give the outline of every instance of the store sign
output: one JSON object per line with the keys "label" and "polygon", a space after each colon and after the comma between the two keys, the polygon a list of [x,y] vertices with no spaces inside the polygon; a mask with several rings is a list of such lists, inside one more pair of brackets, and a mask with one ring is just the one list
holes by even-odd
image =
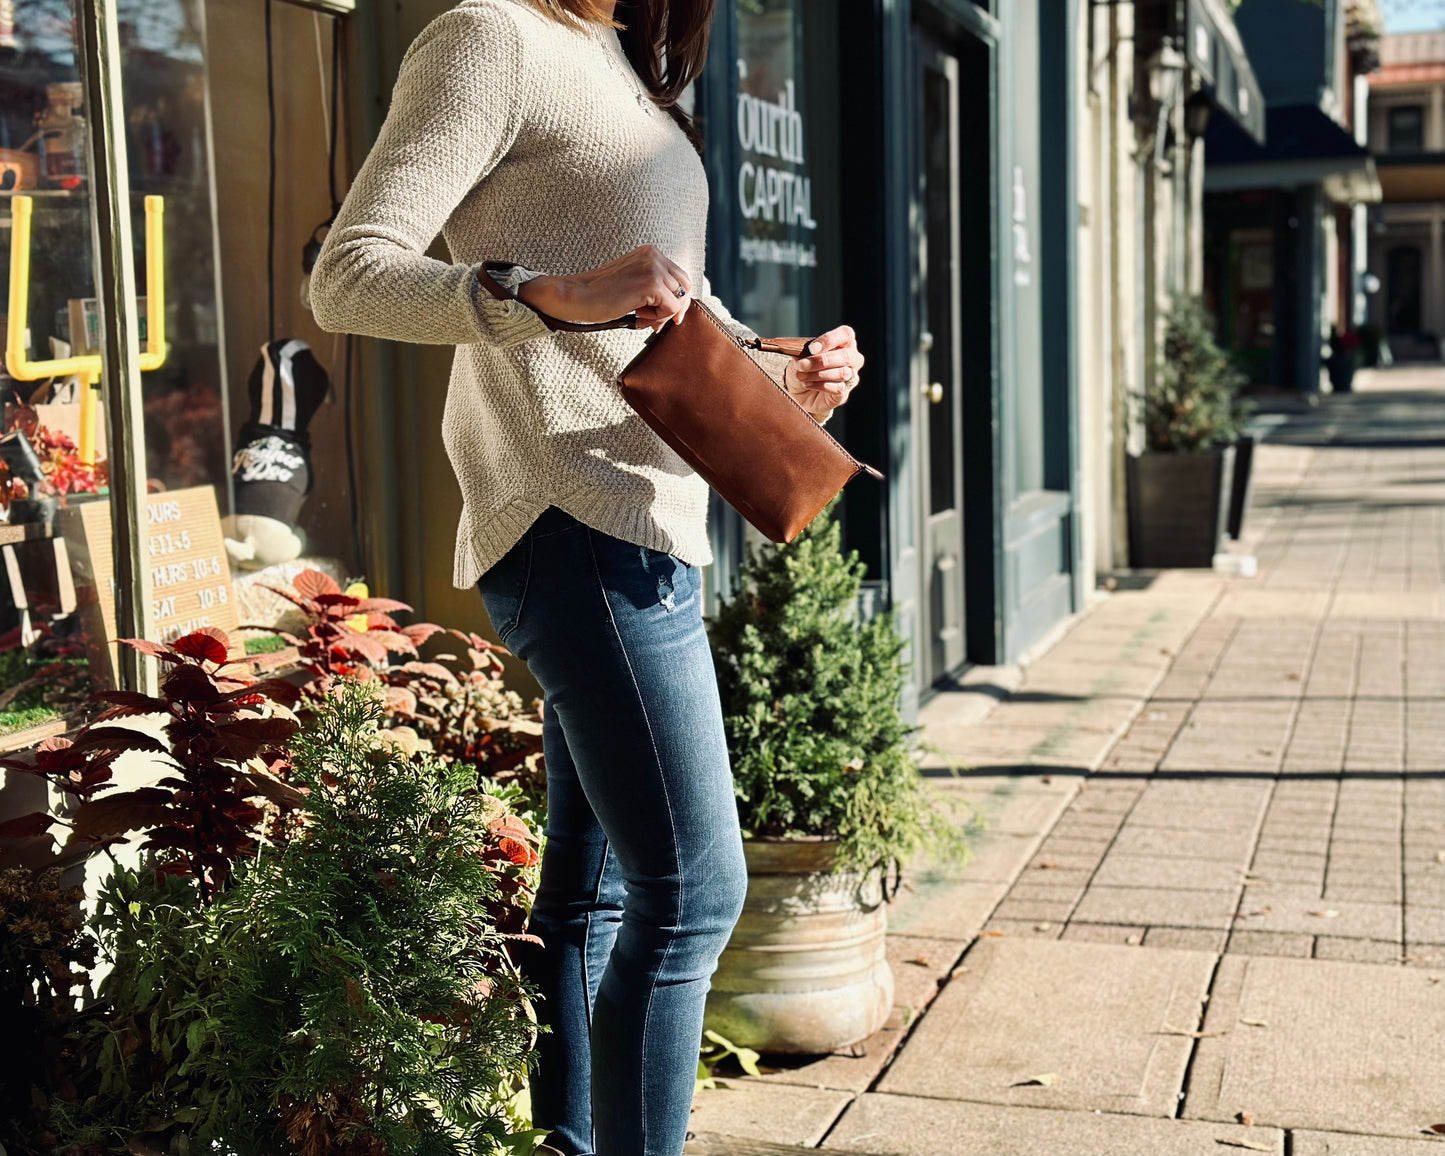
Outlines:
{"label": "store sign", "polygon": [[[149,495],[145,537],[153,590],[152,613],[157,640],[169,642],[207,626],[233,633],[239,625],[214,489],[204,486]],[[109,644],[116,640],[114,554],[109,502],[91,501],[73,505],[62,514],[65,536],[79,566],[87,566],[91,598],[97,599],[103,637]]]}
{"label": "store sign", "polygon": [[[819,227],[812,211],[812,183],[806,168],[803,115],[797,109],[794,79],[787,79],[774,100],[740,90],[737,107],[737,139],[743,158],[738,169],[738,196],[743,222],[739,256],[746,265],[767,264],[807,268],[817,265],[817,247],[809,235]],[[739,61],[740,81],[747,78],[746,62]]]}

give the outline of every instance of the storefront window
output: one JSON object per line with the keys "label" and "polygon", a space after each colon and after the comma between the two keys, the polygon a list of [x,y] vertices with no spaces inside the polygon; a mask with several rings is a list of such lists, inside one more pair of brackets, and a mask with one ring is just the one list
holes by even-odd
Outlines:
{"label": "storefront window", "polygon": [[[153,637],[167,641],[206,625],[227,630],[240,658],[246,643],[242,624],[279,625],[280,605],[260,587],[286,584],[300,566],[319,561],[338,578],[347,571],[332,555],[353,552],[342,438],[328,439],[341,464],[300,514],[313,480],[306,424],[324,403],[339,432],[340,418],[325,366],[344,359],[340,342],[324,349],[300,300],[302,242],[329,213],[325,148],[331,133],[330,18],[290,8],[276,18],[280,162],[294,171],[277,170],[278,268],[268,297],[267,122],[253,111],[266,108],[264,5],[205,4],[204,0],[118,0],[123,99],[142,358],[142,399],[148,515],[146,568],[151,578]],[[46,717],[62,720],[92,689],[114,682],[116,623],[103,390],[98,361],[102,316],[108,307],[95,283],[86,141],[90,126],[77,61],[70,0],[0,0],[0,230],[23,287],[6,303],[7,368],[0,380],[5,400],[0,530],[0,733]],[[225,61],[207,60],[207,14],[224,23]],[[319,97],[324,113],[292,128],[287,105],[314,111]],[[321,526],[319,560],[305,541],[305,523]],[[226,88],[217,102],[215,64]]]}
{"label": "storefront window", "polygon": [[839,322],[836,286],[843,272],[835,266],[838,219],[835,54],[829,44],[837,29],[825,6],[803,0],[737,0],[738,96],[736,112],[737,202],[739,207],[740,313],[752,326],[770,335],[810,334]]}

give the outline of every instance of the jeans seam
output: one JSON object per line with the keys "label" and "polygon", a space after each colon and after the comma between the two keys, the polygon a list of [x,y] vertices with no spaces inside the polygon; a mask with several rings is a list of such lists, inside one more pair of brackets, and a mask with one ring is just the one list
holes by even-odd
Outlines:
{"label": "jeans seam", "polygon": [[[510,628],[506,632],[508,636],[515,633],[520,626],[522,616],[530,589],[530,579],[532,575],[534,556],[534,539],[530,532],[525,536],[526,548],[526,559],[520,591],[517,602],[517,608],[514,614]],[[502,632],[499,628],[498,633],[499,637],[505,644],[506,640],[501,638]]]}
{"label": "jeans seam", "polygon": [[[602,602],[635,691],[652,750],[667,813],[678,878],[678,925],[684,925],[685,883],[681,865],[676,824],[667,789],[666,778],[662,771],[662,761],[645,699],[607,596],[607,589],[601,575],[592,531],[587,529],[588,549]],[[675,937],[669,939],[653,977],[644,1014],[641,1051],[646,1056],[651,1012],[656,993],[656,979],[664,970],[675,941]],[[642,1132],[640,1138],[642,1150],[646,1152],[646,1081],[639,1078],[640,1125]]]}
{"label": "jeans seam", "polygon": [[582,955],[582,975],[589,1035],[593,1026],[593,1009],[591,997],[589,951],[593,928],[593,920],[601,898],[601,892],[607,868],[607,858],[610,851],[610,842],[604,838],[603,852],[594,889],[592,906],[586,914],[586,925],[584,935],[584,947]]}

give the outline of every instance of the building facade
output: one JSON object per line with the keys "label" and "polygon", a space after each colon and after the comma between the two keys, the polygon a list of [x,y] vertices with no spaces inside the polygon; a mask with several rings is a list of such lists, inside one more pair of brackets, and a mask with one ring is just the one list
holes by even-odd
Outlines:
{"label": "building facade", "polygon": [[[1083,607],[1100,572],[1125,565],[1122,479],[1136,394],[1154,366],[1163,315],[1173,294],[1197,291],[1205,270],[1202,126],[1211,111],[1257,136],[1258,92],[1224,0],[989,0],[718,0],[711,60],[692,96],[713,191],[708,274],[737,315],[768,335],[816,333],[846,320],[856,328],[869,362],[863,385],[829,428],[888,479],[853,483],[840,505],[847,543],[867,564],[866,610],[893,610],[909,643],[915,703],[971,663],[1018,662]],[[126,313],[124,279],[97,275],[90,238],[125,223],[140,297],[149,298],[144,193],[164,199],[164,304],[131,306],[136,320],[164,321],[164,359],[114,387],[24,394],[69,428],[98,404],[142,446],[143,468],[112,479],[110,509],[145,519],[146,491],[193,493],[215,523],[238,512],[232,454],[276,372],[256,363],[263,342],[305,342],[332,385],[310,417],[303,562],[410,602],[424,619],[484,630],[481,600],[449,583],[460,500],[439,437],[451,349],[336,338],[318,331],[301,301],[306,255],[380,126],[404,50],[448,0],[352,5],[343,0],[83,0],[82,10],[116,19],[118,73],[93,68],[63,0],[0,7],[0,217],[24,193],[34,205],[32,291],[14,340],[31,364],[78,339],[90,300],[106,332]],[[120,566],[112,586],[71,566],[82,593],[43,555],[52,533],[12,530],[50,586],[23,581],[11,597],[60,603],[116,601],[129,632],[166,634],[206,616],[173,607],[123,519],[116,523]],[[712,599],[727,594],[749,537],[741,518],[719,503],[711,517],[718,562],[707,579]],[[97,189],[80,159],[95,138],[125,146],[126,164]],[[231,552],[225,591],[233,604],[257,581],[251,560]],[[113,93],[117,117],[89,116],[94,86]]]}
{"label": "building facade", "polygon": [[1445,31],[1385,36],[1381,49],[1381,68],[1369,76],[1369,146],[1378,164],[1383,200],[1370,216],[1368,267],[1380,286],[1368,304],[1367,319],[1384,337],[1395,360],[1445,360]]}
{"label": "building facade", "polygon": [[1254,385],[1316,393],[1323,389],[1330,331],[1342,333],[1359,319],[1365,247],[1365,207],[1382,196],[1375,165],[1365,144],[1366,75],[1376,66],[1381,20],[1374,0],[1242,0],[1234,19],[1256,69],[1267,107],[1264,142],[1245,139],[1227,124],[1211,124],[1206,137],[1205,297],[1216,315],[1222,341]]}

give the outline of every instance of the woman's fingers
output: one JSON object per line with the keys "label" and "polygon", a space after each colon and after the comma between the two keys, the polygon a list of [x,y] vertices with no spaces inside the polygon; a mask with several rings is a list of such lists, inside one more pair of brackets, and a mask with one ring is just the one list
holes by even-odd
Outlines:
{"label": "woman's fingers", "polygon": [[854,331],[846,324],[824,333],[810,343],[808,356],[798,360],[795,367],[799,382],[808,386],[850,382],[855,380],[864,363],[864,358],[858,350]]}

